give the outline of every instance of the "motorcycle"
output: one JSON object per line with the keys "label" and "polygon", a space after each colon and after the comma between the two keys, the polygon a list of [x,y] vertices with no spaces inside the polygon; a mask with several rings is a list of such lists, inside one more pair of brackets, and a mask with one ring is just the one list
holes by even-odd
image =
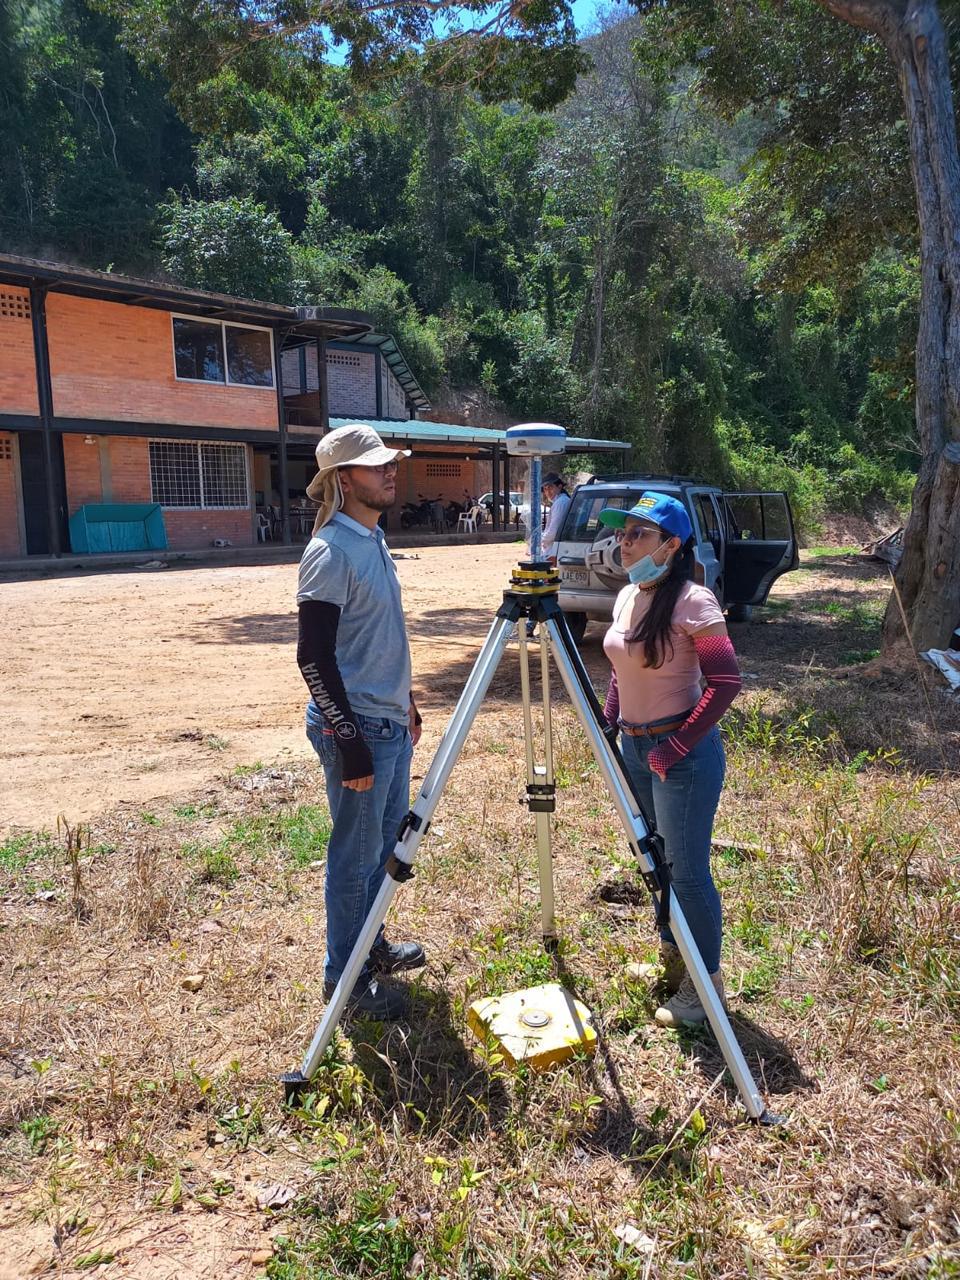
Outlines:
{"label": "motorcycle", "polygon": [[418,503],[407,502],[403,504],[400,515],[401,527],[406,530],[417,527],[424,527],[429,528],[431,524],[431,502],[420,494]]}

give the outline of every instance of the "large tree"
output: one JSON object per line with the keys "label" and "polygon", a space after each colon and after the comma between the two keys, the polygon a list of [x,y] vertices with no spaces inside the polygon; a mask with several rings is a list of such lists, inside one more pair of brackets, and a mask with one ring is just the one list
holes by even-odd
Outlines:
{"label": "large tree", "polygon": [[93,0],[95,6],[118,20],[124,45],[144,65],[159,65],[171,84],[171,95],[185,121],[202,132],[223,124],[235,111],[240,118],[250,89],[265,89],[288,98],[312,96],[331,61],[344,63],[357,82],[368,83],[415,68],[422,79],[436,85],[470,86],[486,101],[517,100],[543,110],[570,94],[583,63],[569,0],[417,0],[220,0],[202,5],[193,0]]}
{"label": "large tree", "polygon": [[[773,282],[793,288],[820,272],[850,279],[879,245],[902,244],[905,231],[919,229],[921,300],[915,359],[915,414],[921,461],[896,581],[884,625],[884,649],[889,652],[904,640],[901,603],[912,643],[919,649],[944,645],[960,619],[960,168],[951,85],[950,51],[942,11],[954,17],[956,0],[951,0],[805,0],[634,0],[649,21],[648,43],[668,39],[672,60],[685,59],[698,65],[705,94],[728,115],[750,106],[767,121],[755,163],[758,197],[745,219],[747,235],[770,235],[780,215],[792,225],[771,256]],[[908,155],[917,220],[911,229],[904,227],[904,192]]]}

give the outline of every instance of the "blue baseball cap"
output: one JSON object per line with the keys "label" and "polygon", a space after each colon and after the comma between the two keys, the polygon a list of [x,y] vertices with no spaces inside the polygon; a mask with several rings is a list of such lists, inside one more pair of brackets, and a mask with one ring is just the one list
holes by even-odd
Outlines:
{"label": "blue baseball cap", "polygon": [[678,537],[683,545],[692,536],[692,526],[686,507],[677,499],[665,494],[652,491],[645,491],[630,510],[607,508],[599,513],[599,523],[614,528],[623,528],[629,518],[639,518],[654,524],[667,534]]}

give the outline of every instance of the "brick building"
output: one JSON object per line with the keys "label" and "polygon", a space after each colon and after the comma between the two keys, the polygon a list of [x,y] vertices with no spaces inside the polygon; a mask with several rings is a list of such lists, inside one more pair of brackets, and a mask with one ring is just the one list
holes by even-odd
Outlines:
{"label": "brick building", "polygon": [[[272,537],[305,537],[312,522],[303,495],[314,470],[314,450],[319,434],[353,419],[369,422],[386,438],[415,452],[402,467],[398,485],[399,503],[426,496],[457,502],[491,488],[507,496],[511,482],[502,431],[419,420],[431,406],[391,336],[374,334],[365,315],[343,309],[282,306],[0,254],[0,559],[67,553],[71,548],[70,521],[82,507],[103,504],[159,504],[171,549],[204,548],[222,540],[236,546],[253,544],[264,524]],[[570,441],[577,450],[624,447],[611,442]]]}
{"label": "brick building", "polygon": [[[286,517],[289,493],[286,407],[280,385],[280,359],[303,348],[322,352],[326,341],[366,333],[371,325],[361,313],[330,309],[284,307],[0,254],[0,558],[70,551],[69,519],[85,504],[159,503],[170,548],[204,547],[223,539],[238,547],[256,541],[258,509],[275,493]],[[319,405],[318,425],[326,423],[325,406]]]}

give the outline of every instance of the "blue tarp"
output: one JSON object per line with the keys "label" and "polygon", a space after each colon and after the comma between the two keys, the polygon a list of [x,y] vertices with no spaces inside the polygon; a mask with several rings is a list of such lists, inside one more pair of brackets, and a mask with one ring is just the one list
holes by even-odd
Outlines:
{"label": "blue tarp", "polygon": [[70,519],[69,525],[71,548],[74,553],[104,553],[124,551],[167,550],[167,541],[162,510],[158,504],[112,504],[88,504],[80,508]]}

